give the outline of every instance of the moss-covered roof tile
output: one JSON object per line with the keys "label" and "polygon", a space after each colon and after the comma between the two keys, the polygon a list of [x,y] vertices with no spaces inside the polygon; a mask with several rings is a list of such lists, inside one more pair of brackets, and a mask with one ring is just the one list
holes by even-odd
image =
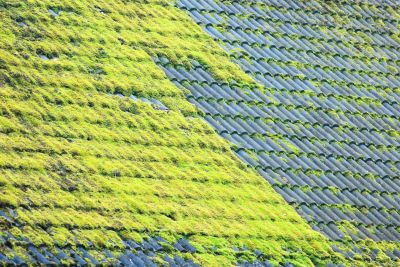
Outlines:
{"label": "moss-covered roof tile", "polygon": [[400,256],[399,237],[399,192],[400,188],[399,171],[400,162],[399,145],[400,114],[399,73],[398,4],[394,1],[345,1],[337,2],[315,1],[250,1],[180,0],[175,4],[183,10],[216,41],[242,70],[256,81],[256,85],[241,85],[232,81],[227,83],[214,75],[206,66],[196,64],[190,69],[163,58],[156,59],[158,64],[175,84],[190,91],[186,98],[202,110],[202,116],[222,136],[229,141],[237,156],[254,168],[283,196],[314,229],[324,234],[331,242],[333,248],[357,265],[377,264],[390,266],[397,264]]}
{"label": "moss-covered roof tile", "polygon": [[169,79],[153,60],[162,57],[190,69],[195,60],[221,81],[246,86],[258,86],[187,14],[166,1],[44,1],[4,1],[0,3],[0,202],[0,264],[32,265],[45,264],[86,265],[188,265],[223,266],[249,263],[281,265],[323,265],[343,262],[345,258],[333,251],[325,237],[311,228],[259,174],[238,159],[231,150],[228,142],[222,138],[199,116],[200,111],[185,98],[188,93]]}

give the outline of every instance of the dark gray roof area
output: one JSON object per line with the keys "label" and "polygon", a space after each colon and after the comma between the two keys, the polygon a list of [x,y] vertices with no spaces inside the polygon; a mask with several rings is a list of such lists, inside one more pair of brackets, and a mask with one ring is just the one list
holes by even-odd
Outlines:
{"label": "dark gray roof area", "polygon": [[[214,78],[208,68],[194,61],[191,69],[172,64],[165,58],[155,59],[175,85],[190,90],[189,100],[204,112],[204,118],[222,136],[230,141],[237,155],[244,161],[255,168],[314,228],[333,240],[341,241],[347,239],[355,241],[368,238],[373,240],[398,242],[400,238],[400,137],[400,87],[399,70],[400,46],[397,38],[399,21],[388,12],[388,8],[397,8],[399,3],[395,1],[370,1],[362,5],[355,3],[339,3],[332,9],[313,1],[248,1],[180,0],[177,7],[188,11],[194,20],[231,55],[232,60],[264,87],[240,88],[235,83],[225,84]],[[394,259],[400,257],[400,250],[387,251],[387,255]],[[344,20],[340,23],[338,17]]]}

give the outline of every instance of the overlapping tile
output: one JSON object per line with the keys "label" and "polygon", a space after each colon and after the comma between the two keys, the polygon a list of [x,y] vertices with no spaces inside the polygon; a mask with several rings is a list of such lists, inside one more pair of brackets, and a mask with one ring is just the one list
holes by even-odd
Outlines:
{"label": "overlapping tile", "polygon": [[400,150],[400,98],[399,59],[400,55],[398,3],[390,1],[380,2],[354,2],[324,3],[316,1],[221,1],[205,0],[201,1],[181,0],[176,5],[191,14],[192,18],[225,49],[233,61],[262,86],[244,87],[234,82],[223,83],[213,76],[206,66],[194,61],[191,68],[171,63],[166,57],[155,59],[172,81],[179,87],[191,91],[187,99],[202,110],[204,119],[222,136],[230,141],[235,152],[244,161],[255,168],[316,229],[322,232],[331,239],[347,243],[349,239],[356,243],[360,240],[372,239],[377,242],[385,241],[397,244],[396,249],[387,251],[387,256],[394,260],[399,256]]}

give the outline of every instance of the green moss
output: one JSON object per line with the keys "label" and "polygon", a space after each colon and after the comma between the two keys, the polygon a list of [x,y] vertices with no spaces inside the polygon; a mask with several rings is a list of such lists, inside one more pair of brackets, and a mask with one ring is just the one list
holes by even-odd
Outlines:
{"label": "green moss", "polygon": [[[258,85],[237,66],[231,62],[229,56],[183,12],[164,1],[99,1],[80,3],[65,1],[27,1],[14,6],[7,2],[0,6],[1,22],[0,101],[0,203],[2,207],[15,209],[21,228],[12,227],[1,221],[2,232],[11,232],[18,237],[26,237],[39,246],[94,245],[93,254],[106,248],[116,255],[122,251],[122,239],[132,239],[138,242],[150,235],[159,235],[172,242],[180,237],[187,236],[200,252],[192,256],[194,261],[208,266],[233,265],[240,259],[253,260],[255,255],[249,252],[237,255],[232,248],[245,246],[252,250],[259,249],[273,261],[281,264],[288,256],[295,263],[309,263],[311,257],[321,264],[338,258],[326,244],[326,239],[309,227],[299,216],[264,180],[238,160],[230,150],[229,144],[216,134],[213,129],[197,117],[197,109],[185,100],[185,94],[171,82],[153,61],[152,57],[165,56],[174,63],[189,68],[193,59],[205,66],[220,80],[252,88]],[[149,105],[122,97],[111,96],[116,93],[158,99],[171,110],[167,111],[158,110]],[[54,17],[48,12],[49,6],[60,16]],[[23,27],[17,23],[16,17],[27,25]]]}

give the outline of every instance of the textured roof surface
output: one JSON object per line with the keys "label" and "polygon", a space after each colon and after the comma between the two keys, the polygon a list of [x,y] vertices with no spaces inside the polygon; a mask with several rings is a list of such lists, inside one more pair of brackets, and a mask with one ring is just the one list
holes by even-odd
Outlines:
{"label": "textured roof surface", "polygon": [[398,2],[341,2],[337,4],[323,4],[312,1],[249,1],[179,0],[174,7],[168,0],[106,1],[87,1],[49,0],[15,1],[0,1],[0,264],[42,264],[154,266],[219,266],[240,265],[247,266],[376,265],[395,266],[399,261],[400,216],[399,65],[400,55]]}
{"label": "textured roof surface", "polygon": [[[190,68],[172,63],[166,58],[159,58],[158,63],[177,86],[190,90],[189,101],[200,108],[206,121],[222,136],[230,141],[232,148],[243,161],[252,166],[282,195],[313,228],[325,234],[332,242],[334,249],[353,259],[385,261],[390,265],[399,260],[400,222],[400,92],[399,66],[400,54],[398,1],[343,1],[339,3],[318,1],[248,1],[180,0],[176,5],[189,13],[197,24],[225,49],[232,59],[236,63],[261,86],[244,87],[239,84],[222,82],[210,73],[207,67],[197,62]],[[381,248],[385,255],[378,255],[377,247]]]}
{"label": "textured roof surface", "polygon": [[256,262],[265,264],[306,266],[345,262],[341,255],[334,253],[324,236],[311,228],[257,172],[245,166],[231,151],[228,143],[199,117],[194,106],[185,99],[184,93],[169,80],[152,58],[164,57],[174,64],[191,65],[191,61],[201,62],[222,83],[234,82],[248,87],[255,84],[187,14],[164,1],[0,1],[0,264],[69,264],[73,265],[120,264],[129,266],[178,265],[230,266],[237,263]]}

